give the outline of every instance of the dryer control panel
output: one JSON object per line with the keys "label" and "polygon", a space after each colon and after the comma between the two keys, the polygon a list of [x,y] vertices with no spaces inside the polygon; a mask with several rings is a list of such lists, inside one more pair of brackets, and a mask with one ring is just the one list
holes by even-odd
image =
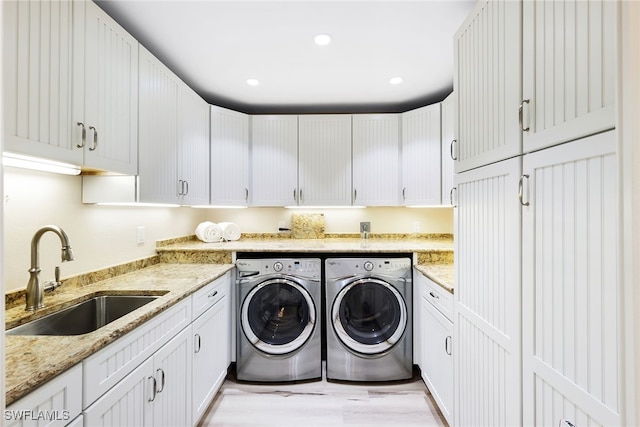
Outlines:
{"label": "dryer control panel", "polygon": [[411,260],[408,258],[341,258],[339,259],[327,259],[327,278],[333,278],[356,274],[362,274],[373,275],[378,274],[392,276],[402,276],[411,271]]}
{"label": "dryer control panel", "polygon": [[274,259],[240,259],[235,263],[240,277],[277,274],[315,279],[319,280],[321,276],[321,260],[314,258],[297,258],[293,259],[285,258],[278,258]]}

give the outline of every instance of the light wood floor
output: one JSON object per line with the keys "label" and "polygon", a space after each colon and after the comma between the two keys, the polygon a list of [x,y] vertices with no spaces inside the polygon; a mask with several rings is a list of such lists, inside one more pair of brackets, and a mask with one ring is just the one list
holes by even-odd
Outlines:
{"label": "light wood floor", "polygon": [[233,427],[244,427],[271,426],[275,427],[366,426],[419,426],[426,427],[447,425],[422,380],[418,377],[410,381],[399,383],[353,383],[318,381],[293,384],[248,384],[235,382],[230,375],[221,388],[212,404],[198,426]]}

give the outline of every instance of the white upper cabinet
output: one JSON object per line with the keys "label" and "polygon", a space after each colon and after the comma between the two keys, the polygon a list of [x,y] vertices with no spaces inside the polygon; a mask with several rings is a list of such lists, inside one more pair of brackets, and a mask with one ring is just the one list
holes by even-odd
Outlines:
{"label": "white upper cabinet", "polygon": [[13,152],[73,163],[80,165],[83,160],[82,150],[73,148],[80,141],[74,136],[79,135],[72,117],[73,51],[73,7],[69,0],[44,2],[36,1],[4,1],[2,31],[3,50],[5,150]]}
{"label": "white upper cabinet", "polygon": [[352,204],[352,177],[351,115],[305,115],[299,117],[299,199],[298,204],[302,206],[348,206]]}
{"label": "white upper cabinet", "polygon": [[455,35],[454,40],[454,88],[457,98],[457,141],[454,145],[455,169],[457,173],[521,154],[522,137],[518,120],[518,111],[521,100],[520,78],[521,62],[521,1],[498,1],[480,0],[476,7]]}
{"label": "white upper cabinet", "polygon": [[251,204],[255,206],[293,206],[297,204],[298,198],[298,115],[257,115],[251,117],[251,171],[252,175],[251,186],[252,197]]}
{"label": "white upper cabinet", "polygon": [[140,156],[139,167],[139,201],[153,203],[178,203],[180,188],[177,177],[178,95],[180,80],[165,66],[148,51],[141,46],[140,51],[140,99],[139,124],[140,128],[139,143]]}
{"label": "white upper cabinet", "polygon": [[138,104],[138,42],[92,1],[73,2],[74,12],[74,76],[73,81],[74,103],[74,123],[78,128],[75,132],[80,135],[80,145],[84,145],[84,164],[89,167],[127,174],[137,174]]}
{"label": "white upper cabinet", "polygon": [[210,154],[209,150],[210,144],[209,125],[210,121],[209,106],[201,97],[185,84],[181,82],[179,86],[178,99],[179,103],[178,114],[178,192],[181,203],[187,205],[208,205],[210,195],[210,181],[209,170]]}
{"label": "white upper cabinet", "polygon": [[452,204],[451,198],[453,186],[454,172],[454,161],[452,151],[455,137],[454,128],[454,114],[456,105],[454,92],[441,102],[441,190],[442,204],[447,205]]}
{"label": "white upper cabinet", "polygon": [[214,205],[233,206],[248,206],[249,202],[249,115],[216,106],[211,106],[211,137],[210,144],[211,160],[210,164],[211,172],[211,198],[210,203]]}
{"label": "white upper cabinet", "polygon": [[440,103],[402,113],[402,205],[441,205],[441,118]]}
{"label": "white upper cabinet", "polygon": [[397,206],[399,201],[399,190],[400,114],[359,114],[352,116],[353,188],[353,206]]}
{"label": "white upper cabinet", "polygon": [[524,151],[529,152],[548,146],[572,140],[613,128],[615,124],[616,65],[617,61],[616,48],[618,3],[612,1],[590,0],[571,2],[550,2],[542,0],[523,1],[523,137]]}
{"label": "white upper cabinet", "polygon": [[107,171],[133,174],[137,173],[138,57],[138,42],[92,2],[48,1],[8,1],[3,3],[3,34],[5,99],[6,151],[61,161]]}

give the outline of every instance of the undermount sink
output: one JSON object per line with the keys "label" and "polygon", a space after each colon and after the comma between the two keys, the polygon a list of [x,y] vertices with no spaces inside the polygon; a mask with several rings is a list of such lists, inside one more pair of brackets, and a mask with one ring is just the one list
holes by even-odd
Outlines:
{"label": "undermount sink", "polygon": [[68,336],[85,334],[96,330],[158,298],[158,296],[118,295],[107,295],[105,296],[97,296],[60,311],[53,313],[6,331],[6,335],[37,335]]}

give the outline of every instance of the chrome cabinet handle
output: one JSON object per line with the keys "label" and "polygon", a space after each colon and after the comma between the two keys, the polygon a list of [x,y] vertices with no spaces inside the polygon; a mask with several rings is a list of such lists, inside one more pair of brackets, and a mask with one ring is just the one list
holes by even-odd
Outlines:
{"label": "chrome cabinet handle", "polygon": [[354,194],[353,201],[355,202],[357,199],[357,189],[354,188]]}
{"label": "chrome cabinet handle", "polygon": [[248,188],[245,188],[245,201],[248,201],[249,196],[249,192]]}
{"label": "chrome cabinet handle", "polygon": [[453,161],[458,160],[458,158],[454,153],[454,143],[457,143],[457,140],[455,139],[451,141],[450,146],[450,156]]}
{"label": "chrome cabinet handle", "polygon": [[91,151],[95,151],[96,147],[97,149],[98,141],[98,134],[97,129],[93,126],[89,126],[89,130],[92,130],[93,132],[93,146],[88,149]]}
{"label": "chrome cabinet handle", "polygon": [[196,333],[195,338],[197,338],[196,344],[197,342],[197,347],[195,351],[195,354],[199,353],[201,349],[201,337],[198,333],[197,335]]}
{"label": "chrome cabinet handle", "polygon": [[156,371],[156,373],[160,372],[161,374],[161,385],[160,389],[157,390],[157,393],[161,393],[163,391],[165,384],[165,374],[163,370],[164,369],[158,368]]}
{"label": "chrome cabinet handle", "polygon": [[178,180],[178,189],[177,196],[179,196],[183,195],[183,180]]}
{"label": "chrome cabinet handle", "polygon": [[211,298],[212,298],[216,296],[218,293],[217,289],[216,291],[211,294],[210,294],[206,297]]}
{"label": "chrome cabinet handle", "polygon": [[297,196],[297,192],[295,188],[293,190],[293,197],[295,202],[298,202]]}
{"label": "chrome cabinet handle", "polygon": [[77,126],[81,126],[82,130],[81,135],[81,144],[77,144],[76,147],[78,148],[82,148],[85,146],[86,142],[86,128],[83,122],[77,122]]}
{"label": "chrome cabinet handle", "polygon": [[432,298],[439,299],[439,295],[435,294],[434,292],[430,291],[429,294]]}
{"label": "chrome cabinet handle", "polygon": [[447,355],[452,355],[451,348],[451,342],[452,338],[451,336],[447,336],[445,339],[445,351]]}
{"label": "chrome cabinet handle", "polygon": [[450,204],[455,208],[457,208],[457,206],[455,203],[454,205],[453,196],[454,191],[457,191],[457,187],[452,187],[450,191]]}
{"label": "chrome cabinet handle", "polygon": [[406,201],[406,188],[405,186],[402,190],[402,195],[403,201]]}
{"label": "chrome cabinet handle", "polygon": [[189,185],[188,181],[184,180],[183,182],[184,188],[183,195],[188,195],[189,191]]}
{"label": "chrome cabinet handle", "polygon": [[529,104],[530,100],[528,99],[524,99],[526,100],[523,100],[519,107],[519,122],[520,128],[522,132],[528,132],[530,129],[530,127],[524,128],[523,119],[523,109],[525,104]]}
{"label": "chrome cabinet handle", "polygon": [[302,189],[299,189],[299,202],[304,202],[303,192]]}
{"label": "chrome cabinet handle", "polygon": [[530,204],[529,200],[528,199],[525,203],[523,199],[524,187],[524,181],[525,177],[528,181],[529,175],[525,174],[520,177],[519,182],[519,195],[518,193],[519,200],[522,206],[529,206]]}
{"label": "chrome cabinet handle", "polygon": [[154,376],[150,376],[149,375],[148,380],[152,380],[153,384],[152,391],[153,391],[152,395],[153,396],[148,399],[148,402],[153,402],[155,399],[157,395],[157,382],[155,377]]}

